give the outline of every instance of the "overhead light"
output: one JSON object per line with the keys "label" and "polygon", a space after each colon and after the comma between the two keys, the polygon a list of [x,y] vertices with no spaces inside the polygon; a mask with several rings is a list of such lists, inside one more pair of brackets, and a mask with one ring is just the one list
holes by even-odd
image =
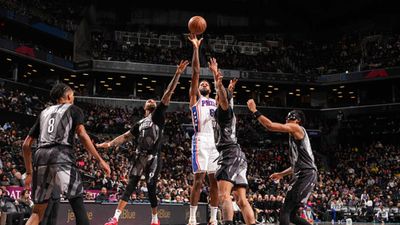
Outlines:
{"label": "overhead light", "polygon": [[343,98],[343,96],[341,95],[339,95],[338,98]]}
{"label": "overhead light", "polygon": [[34,69],[31,71],[36,73],[37,71],[38,70]]}
{"label": "overhead light", "polygon": [[310,88],[311,91],[315,90],[315,88],[311,87]]}
{"label": "overhead light", "polygon": [[269,88],[273,88],[273,85],[268,85]]}
{"label": "overhead light", "polygon": [[355,96],[351,96],[352,99],[355,99],[357,97]]}
{"label": "overhead light", "polygon": [[300,89],[296,89],[296,92],[300,92],[301,90]]}
{"label": "overhead light", "polygon": [[111,88],[107,88],[107,90],[111,91],[113,89]]}
{"label": "overhead light", "polygon": [[276,91],[280,89],[277,87],[274,88],[275,92]]}
{"label": "overhead light", "polygon": [[145,80],[149,79],[146,77],[141,78],[144,80]]}
{"label": "overhead light", "polygon": [[117,81],[116,85],[119,86],[122,84],[118,82]]}
{"label": "overhead light", "polygon": [[298,92],[296,95],[297,96],[299,96],[297,97],[301,96]]}
{"label": "overhead light", "polygon": [[267,91],[267,93],[271,94],[273,92],[271,91]]}
{"label": "overhead light", "polygon": [[103,80],[101,81],[99,82],[101,83],[105,83],[105,81]]}
{"label": "overhead light", "polygon": [[269,95],[265,95],[265,97],[269,97]]}
{"label": "overhead light", "polygon": [[184,90],[185,88],[186,87],[182,86],[179,88]]}
{"label": "overhead light", "polygon": [[109,85],[108,84],[104,84],[104,87],[109,87]]}
{"label": "overhead light", "polygon": [[106,79],[110,80],[113,80],[113,77],[109,77]]}
{"label": "overhead light", "polygon": [[10,58],[6,58],[7,61],[12,61],[12,59]]}
{"label": "overhead light", "polygon": [[237,91],[234,91],[234,94],[237,94]]}
{"label": "overhead light", "polygon": [[340,88],[344,88],[346,86],[343,85],[341,86],[340,87]]}
{"label": "overhead light", "polygon": [[27,64],[28,67],[32,67],[32,65],[31,64]]}
{"label": "overhead light", "polygon": [[83,73],[82,75],[86,76],[90,75],[88,73]]}
{"label": "overhead light", "polygon": [[139,86],[140,86],[144,85],[141,83],[136,84]]}
{"label": "overhead light", "polygon": [[24,75],[22,76],[26,78],[27,76],[28,75]]}
{"label": "overhead light", "polygon": [[146,86],[147,89],[151,88],[151,86]]}
{"label": "overhead light", "polygon": [[143,91],[140,89],[136,91],[141,92]]}
{"label": "overhead light", "polygon": [[191,80],[189,80],[189,83],[191,83]]}
{"label": "overhead light", "polygon": [[152,88],[148,89],[151,91],[154,91],[154,89]]}
{"label": "overhead light", "polygon": [[64,81],[69,81],[69,78],[64,78]]}
{"label": "overhead light", "polygon": [[344,72],[347,74],[350,72],[347,70]]}
{"label": "overhead light", "polygon": [[248,87],[245,86],[240,86],[244,89]]}
{"label": "overhead light", "polygon": [[126,76],[125,75],[121,75],[120,78],[126,78]]}
{"label": "overhead light", "polygon": [[84,84],[80,84],[79,86],[84,87],[85,85]]}
{"label": "overhead light", "polygon": [[50,71],[52,72],[56,71],[54,69],[50,68]]}
{"label": "overhead light", "polygon": [[342,94],[342,92],[340,91],[338,92],[336,93],[338,94]]}
{"label": "overhead light", "polygon": [[69,82],[70,85],[73,85],[75,83],[73,82]]}
{"label": "overhead light", "polygon": [[177,84],[180,84],[180,81],[178,81]]}
{"label": "overhead light", "polygon": [[27,72],[28,75],[31,75],[31,72]]}
{"label": "overhead light", "polygon": [[349,94],[354,94],[354,92],[352,91],[350,91]]}
{"label": "overhead light", "polygon": [[75,85],[74,88],[77,89],[80,87]]}
{"label": "overhead light", "polygon": [[289,92],[289,95],[293,95],[294,93],[293,92]]}
{"label": "overhead light", "polygon": [[260,87],[260,84],[255,84],[256,87]]}
{"label": "overhead light", "polygon": [[250,92],[250,90],[246,89],[246,92]]}
{"label": "overhead light", "polygon": [[153,80],[150,82],[155,83],[156,83],[156,80]]}
{"label": "overhead light", "polygon": [[75,74],[71,74],[70,76],[75,78],[77,76]]}
{"label": "overhead light", "polygon": [[335,88],[333,89],[331,90],[333,91],[337,91],[337,89]]}

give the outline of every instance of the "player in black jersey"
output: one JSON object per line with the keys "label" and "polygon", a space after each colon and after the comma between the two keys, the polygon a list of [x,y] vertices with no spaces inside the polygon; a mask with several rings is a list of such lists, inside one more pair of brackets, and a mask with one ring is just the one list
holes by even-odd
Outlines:
{"label": "player in black jersey", "polygon": [[[246,197],[246,189],[248,185],[246,176],[247,168],[247,160],[238,143],[237,144],[236,131],[236,118],[233,109],[232,93],[233,88],[229,86],[228,90],[223,86],[222,81],[223,76],[219,70],[216,60],[212,58],[209,63],[209,67],[213,74],[216,85],[217,93],[217,109],[215,113],[216,122],[215,133],[215,140],[217,149],[220,153],[218,165],[219,165],[215,175],[218,182],[218,186],[219,202],[222,210],[223,222],[224,225],[228,225],[233,224],[233,211],[231,195],[232,190],[236,201],[241,210],[245,221],[247,225],[255,224],[254,213]],[[230,83],[236,83],[236,79]]]}
{"label": "player in black jersey", "polygon": [[152,216],[151,225],[159,225],[160,222],[157,216],[157,207],[158,203],[156,193],[156,185],[161,165],[160,150],[161,152],[161,142],[165,121],[165,113],[170,101],[172,95],[175,89],[181,75],[189,63],[188,61],[181,61],[172,80],[165,91],[160,103],[156,106],[156,101],[152,99],[147,100],[144,107],[145,113],[145,117],[135,124],[132,129],[121,135],[109,142],[105,142],[97,145],[100,148],[106,148],[115,147],[134,138],[136,138],[137,145],[135,157],[132,162],[133,164],[130,170],[128,184],[120,200],[114,215],[105,225],[117,225],[122,211],[128,203],[130,197],[134,191],[143,174],[145,175],[147,183],[148,190],[152,211]]}
{"label": "player in black jersey", "polygon": [[[85,130],[83,123],[84,121],[82,110],[73,104],[74,100],[74,92],[69,86],[62,83],[58,83],[52,89],[50,93],[51,98],[58,103],[43,110],[23,143],[23,154],[27,176],[25,182],[26,189],[30,188],[31,183],[33,180],[32,191],[32,198],[35,203],[32,214],[26,224],[28,225],[37,224],[42,220],[49,200],[53,192],[65,194],[69,201],[76,217],[77,224],[88,225],[89,223],[83,201],[83,186],[79,172],[76,167],[73,145],[74,145],[74,135],[77,134],[84,147],[99,161],[100,165],[105,171],[108,176],[110,173],[110,167],[101,157],[94,146]],[[38,147],[34,155],[32,164],[32,154],[31,147],[35,140],[38,139]]]}
{"label": "player in black jersey", "polygon": [[289,156],[291,164],[291,167],[281,172],[272,174],[270,178],[276,181],[279,180],[288,175],[292,175],[292,180],[287,192],[285,200],[280,213],[280,225],[287,225],[291,222],[297,225],[310,225],[306,220],[297,215],[297,212],[300,206],[304,206],[317,181],[317,168],[314,161],[314,157],[306,130],[302,125],[305,123],[305,116],[303,112],[299,110],[294,110],[288,113],[285,124],[276,123],[271,121],[267,117],[262,115],[256,108],[254,100],[250,99],[247,103],[249,109],[260,123],[269,130],[275,132],[282,132],[289,133]]}

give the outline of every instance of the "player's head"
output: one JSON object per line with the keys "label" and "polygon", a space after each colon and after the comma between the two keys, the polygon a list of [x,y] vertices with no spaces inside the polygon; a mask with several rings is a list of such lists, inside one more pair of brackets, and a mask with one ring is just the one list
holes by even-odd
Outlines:
{"label": "player's head", "polygon": [[144,110],[148,111],[153,112],[156,107],[156,101],[153,99],[148,99],[145,103]]}
{"label": "player's head", "polygon": [[211,89],[210,84],[207,80],[202,80],[199,85],[199,89],[200,95],[205,96],[205,97],[209,95],[211,93]]}
{"label": "player's head", "polygon": [[63,83],[58,83],[54,85],[50,92],[50,96],[52,100],[58,103],[66,103],[73,104],[74,100],[74,92],[71,87]]}
{"label": "player's head", "polygon": [[286,122],[289,123],[298,123],[300,125],[304,125],[306,121],[305,114],[300,110],[291,110],[286,117]]}

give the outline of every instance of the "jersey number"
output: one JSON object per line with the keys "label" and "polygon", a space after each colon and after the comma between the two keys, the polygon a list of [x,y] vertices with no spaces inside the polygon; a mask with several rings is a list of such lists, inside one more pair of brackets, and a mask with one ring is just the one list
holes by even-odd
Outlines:
{"label": "jersey number", "polygon": [[55,118],[51,118],[50,120],[49,118],[48,125],[48,133],[52,133],[54,130],[54,128]]}
{"label": "jersey number", "polygon": [[211,117],[215,117],[215,110],[214,109],[210,109],[210,115]]}

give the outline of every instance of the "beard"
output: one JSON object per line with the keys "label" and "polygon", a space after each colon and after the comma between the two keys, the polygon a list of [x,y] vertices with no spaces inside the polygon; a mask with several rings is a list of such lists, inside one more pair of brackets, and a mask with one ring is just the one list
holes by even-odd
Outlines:
{"label": "beard", "polygon": [[203,96],[207,96],[208,95],[210,91],[206,89],[200,89],[200,94]]}

